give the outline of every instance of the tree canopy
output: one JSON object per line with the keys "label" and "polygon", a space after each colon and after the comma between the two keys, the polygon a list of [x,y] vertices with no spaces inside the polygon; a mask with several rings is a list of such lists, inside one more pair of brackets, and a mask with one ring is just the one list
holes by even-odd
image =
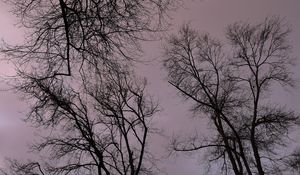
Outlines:
{"label": "tree canopy", "polygon": [[211,124],[212,137],[202,140],[195,138],[186,143],[174,140],[172,148],[176,151],[195,151],[201,149],[209,149],[211,160],[220,162],[223,174],[273,174],[286,170],[286,160],[282,158],[278,146],[284,146],[288,144],[288,130],[299,123],[299,115],[273,102],[267,102],[267,95],[274,83],[292,86],[294,82],[289,69],[293,60],[290,56],[290,46],[288,40],[290,29],[285,26],[283,20],[277,17],[271,17],[258,24],[251,24],[243,22],[238,22],[228,26],[226,35],[229,45],[225,47],[223,43],[207,34],[201,35],[187,25],[183,26],[178,35],[171,36],[166,47],[164,65],[168,73],[168,79],[170,84],[177,89],[184,98],[193,102],[192,110],[197,114],[205,116]]}

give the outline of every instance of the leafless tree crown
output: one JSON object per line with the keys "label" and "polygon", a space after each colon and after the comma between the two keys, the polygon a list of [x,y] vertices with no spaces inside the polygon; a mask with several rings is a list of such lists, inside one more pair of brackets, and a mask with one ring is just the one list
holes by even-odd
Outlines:
{"label": "leafless tree crown", "polygon": [[24,28],[28,34],[23,45],[12,46],[6,43],[0,49],[16,66],[17,75],[13,81],[14,88],[17,92],[22,93],[31,106],[27,119],[37,127],[50,129],[52,132],[48,135],[43,137],[41,141],[33,145],[32,150],[47,156],[41,161],[30,161],[24,164],[11,159],[10,174],[51,174],[55,175],[66,174],[115,174],[126,175],[151,174],[153,166],[147,147],[148,135],[152,132],[151,125],[151,119],[157,111],[157,105],[145,91],[146,82],[135,76],[130,66],[132,61],[140,54],[140,47],[139,42],[166,28],[165,18],[172,1],[166,0],[149,0],[143,1],[133,0],[14,0],[7,1],[14,7],[13,12],[20,20],[20,26]]}
{"label": "leafless tree crown", "polygon": [[296,113],[274,103],[267,102],[266,98],[272,84],[277,83],[284,85],[294,85],[289,68],[293,60],[290,56],[290,46],[288,40],[290,29],[285,26],[283,20],[277,17],[271,17],[260,23],[255,25],[243,22],[238,22],[228,26],[226,33],[226,37],[229,42],[229,46],[224,46],[221,42],[207,34],[201,35],[187,25],[183,26],[178,35],[174,35],[169,38],[165,51],[164,65],[168,73],[169,83],[178,90],[183,97],[194,102],[192,110],[205,116],[212,125],[213,136],[205,139],[193,138],[185,143],[174,139],[172,143],[174,151],[195,151],[203,148],[210,150],[210,162],[219,161],[224,174],[232,173],[237,174],[276,174],[286,171],[286,159],[281,157],[279,147],[288,144],[288,130],[298,123],[298,117]]}

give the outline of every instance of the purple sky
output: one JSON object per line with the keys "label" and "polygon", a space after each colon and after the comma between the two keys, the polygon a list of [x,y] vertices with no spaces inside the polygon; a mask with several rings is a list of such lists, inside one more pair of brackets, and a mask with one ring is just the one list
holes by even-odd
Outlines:
{"label": "purple sky", "polygon": [[[207,32],[216,37],[224,39],[224,32],[227,25],[237,21],[261,22],[266,16],[278,15],[286,18],[286,20],[291,26],[293,31],[290,36],[290,40],[293,47],[293,51],[292,56],[300,57],[300,0],[184,0],[184,6],[178,10],[170,14],[173,25],[170,32],[175,33],[181,25],[185,23],[189,23],[200,32]],[[176,135],[189,135],[189,131],[204,131],[206,127],[204,122],[200,120],[192,119],[188,109],[188,105],[177,96],[176,92],[165,80],[166,75],[160,63],[162,55],[162,43],[158,41],[144,44],[145,54],[145,59],[154,61],[138,66],[137,72],[142,75],[147,77],[149,82],[149,92],[155,97],[159,99],[162,110],[155,120],[157,127],[163,128],[165,135],[169,136]],[[26,138],[30,138],[30,132],[19,119],[24,114],[18,113],[24,109],[24,107],[21,102],[17,102],[14,96],[5,92],[0,92],[0,134],[1,140],[5,142],[0,143],[0,160],[3,156],[8,155],[16,150],[23,151],[26,145]],[[192,156],[178,154],[178,156],[167,159],[162,164],[168,174],[173,175],[201,175],[206,174],[203,168],[199,164],[199,156],[195,154]],[[0,6],[0,38],[12,43],[16,43],[22,40],[22,31],[12,24],[17,23],[14,17],[8,11],[8,9],[1,1]],[[296,89],[290,89],[274,88],[274,92],[271,99],[281,104],[285,104],[292,109],[300,112],[298,108],[300,103],[300,81]],[[160,137],[153,137],[151,145],[152,149],[160,155],[165,155],[168,139]],[[8,75],[13,72],[11,66],[3,62],[0,66],[0,71],[1,75]],[[296,79],[300,80],[300,60],[293,69]],[[294,133],[296,140],[300,140],[300,129]],[[10,146],[15,144],[15,148]]]}

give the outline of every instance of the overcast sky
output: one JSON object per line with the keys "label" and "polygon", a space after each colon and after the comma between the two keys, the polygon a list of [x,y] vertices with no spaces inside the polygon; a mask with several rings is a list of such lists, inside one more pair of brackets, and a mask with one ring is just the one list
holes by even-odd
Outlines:
{"label": "overcast sky", "polygon": [[[183,0],[183,6],[177,11],[171,13],[172,21],[171,33],[176,32],[181,25],[185,23],[189,23],[200,32],[207,32],[216,37],[224,39],[224,32],[227,25],[237,21],[261,22],[265,17],[277,15],[285,18],[290,25],[293,31],[290,36],[290,40],[293,47],[292,57],[300,57],[300,0]],[[165,80],[166,75],[160,63],[162,59],[162,50],[163,43],[162,41],[144,43],[145,55],[145,61],[153,60],[152,62],[138,66],[137,72],[142,75],[147,77],[149,82],[149,92],[155,97],[159,99],[162,110],[155,120],[157,127],[163,128],[165,135],[169,136],[168,138],[157,137],[153,137],[151,145],[153,150],[164,156],[168,141],[167,139],[171,136],[184,135],[189,135],[188,131],[200,130],[205,130],[205,123],[200,120],[192,119],[188,109],[188,105],[184,101],[177,97],[176,91],[169,86]],[[24,150],[27,140],[32,135],[20,120],[24,113],[19,113],[24,110],[24,105],[17,101],[15,97],[7,92],[0,92],[0,136],[2,141],[0,141],[0,158],[13,152],[17,151],[21,152]],[[165,171],[171,175],[201,175],[206,174],[203,167],[199,166],[199,158],[195,152],[193,156],[183,155],[179,154],[175,157],[168,158],[164,163]],[[16,21],[14,17],[8,12],[8,8],[2,3],[0,3],[0,38],[12,43],[16,43],[22,40],[23,32],[15,26]],[[300,82],[295,89],[288,89],[276,88],[271,99],[281,104],[284,104],[294,110],[300,112],[298,108],[300,103]],[[1,75],[10,74],[13,72],[11,67],[3,62],[0,66]],[[293,69],[296,78],[300,81],[300,60]],[[295,131],[296,135],[300,135],[300,132]],[[295,136],[296,139],[300,138]]]}

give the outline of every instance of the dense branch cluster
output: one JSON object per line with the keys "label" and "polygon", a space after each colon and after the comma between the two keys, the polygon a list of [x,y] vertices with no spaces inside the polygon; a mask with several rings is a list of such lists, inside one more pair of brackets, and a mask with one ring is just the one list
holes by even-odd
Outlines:
{"label": "dense branch cluster", "polygon": [[157,111],[157,105],[145,91],[146,82],[135,76],[130,64],[140,52],[139,42],[158,32],[168,26],[163,22],[166,13],[172,2],[168,0],[55,0],[12,0],[8,2],[14,7],[13,11],[20,19],[20,25],[29,33],[24,44],[15,46],[5,44],[1,51],[16,65],[17,75],[14,82],[14,89],[24,95],[31,105],[31,110],[26,119],[38,127],[47,129],[51,132],[42,136],[41,142],[34,144],[31,149],[44,155],[48,155],[41,160],[31,161],[26,163],[11,160],[11,171],[1,173],[16,174],[51,174],[55,175],[66,174],[87,174],[124,175],[151,174],[154,169],[147,148],[148,135],[152,132],[151,119]]}
{"label": "dense branch cluster", "polygon": [[14,8],[13,12],[20,18],[20,25],[30,32],[26,44],[17,47],[7,45],[4,51],[13,58],[19,58],[18,63],[27,64],[30,70],[35,69],[39,69],[39,76],[48,77],[59,75],[71,75],[71,66],[75,74],[79,70],[86,69],[85,65],[93,65],[97,66],[101,62],[109,62],[113,60],[126,60],[135,58],[138,53],[139,47],[139,40],[147,39],[147,35],[163,29],[167,26],[164,19],[166,12],[171,4],[171,1],[167,0],[160,1],[154,0],[141,1],[135,0],[102,0],[98,1],[70,0],[27,0],[15,1],[10,1]]}
{"label": "dense branch cluster", "polygon": [[[14,46],[4,43],[0,51],[16,66],[17,73],[12,82],[14,91],[22,94],[31,106],[26,120],[38,128],[44,129],[39,142],[32,145],[31,149],[36,156],[31,160],[25,162],[9,159],[10,167],[0,172],[6,175],[51,175],[75,174],[122,175],[155,174],[155,166],[148,151],[148,139],[153,130],[151,121],[158,110],[158,105],[146,92],[146,81],[134,75],[132,64],[141,54],[140,42],[167,28],[166,13],[173,4],[174,0],[7,0],[13,7],[13,12],[20,20],[20,25],[28,34],[23,44]],[[172,140],[172,148],[176,151],[193,151],[208,149],[209,162],[216,162],[223,174],[250,175],[278,174],[290,171],[290,167],[299,173],[299,150],[285,156],[280,147],[288,145],[289,130],[300,122],[298,114],[268,100],[268,96],[274,84],[293,86],[294,84],[289,67],[293,62],[290,56],[290,46],[288,40],[290,29],[284,25],[284,21],[276,17],[271,17],[256,25],[240,22],[229,25],[226,31],[228,46],[207,34],[201,35],[187,25],[183,26],[178,35],[173,35],[168,39],[164,57],[164,66],[168,73],[168,82],[176,88],[185,99],[193,102],[192,111],[197,115],[205,118],[211,127],[212,134],[208,136],[194,137],[185,141],[178,139]]]}
{"label": "dense branch cluster", "polygon": [[169,83],[181,93],[183,97],[194,102],[192,110],[196,113],[200,112],[207,117],[212,125],[213,137],[200,141],[196,138],[185,144],[176,140],[172,141],[175,151],[193,151],[205,148],[211,150],[211,161],[222,161],[222,168],[226,174],[232,171],[235,174],[272,174],[285,170],[284,166],[278,166],[286,163],[286,159],[280,159],[280,154],[276,148],[287,144],[288,132],[291,127],[297,124],[298,120],[297,114],[273,103],[269,103],[266,98],[266,94],[274,83],[279,83],[283,85],[294,85],[288,67],[293,62],[289,55],[290,49],[287,39],[290,30],[284,27],[281,18],[268,18],[262,23],[255,25],[240,22],[228,26],[226,36],[232,49],[227,48],[219,41],[206,34],[200,35],[188,26],[184,26],[180,31],[179,36],[171,36],[168,41],[168,45],[166,48],[164,64],[169,74]]}

